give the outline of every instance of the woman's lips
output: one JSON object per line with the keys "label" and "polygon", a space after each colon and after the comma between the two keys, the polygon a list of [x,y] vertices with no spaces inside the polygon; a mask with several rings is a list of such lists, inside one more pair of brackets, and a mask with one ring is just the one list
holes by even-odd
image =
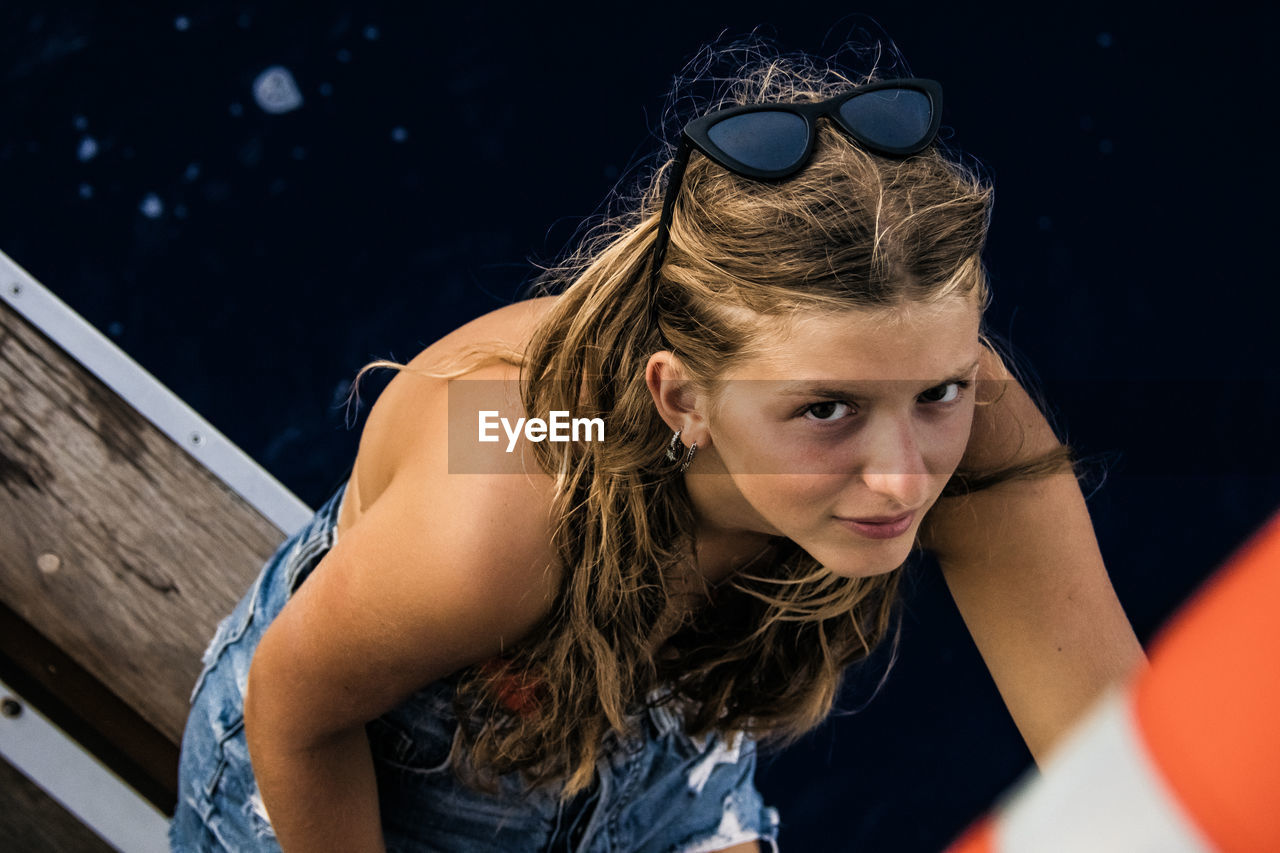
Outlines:
{"label": "woman's lips", "polygon": [[912,512],[891,520],[881,522],[849,519],[841,517],[836,517],[842,524],[863,536],[873,539],[886,539],[895,538],[904,534],[911,526],[916,513]]}

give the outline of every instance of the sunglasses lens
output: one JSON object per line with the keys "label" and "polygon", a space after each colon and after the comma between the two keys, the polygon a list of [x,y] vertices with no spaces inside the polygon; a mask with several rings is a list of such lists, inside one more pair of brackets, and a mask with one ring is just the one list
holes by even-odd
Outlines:
{"label": "sunglasses lens", "polygon": [[808,126],[803,118],[793,113],[777,111],[759,111],[732,116],[716,123],[707,132],[707,136],[722,151],[742,164],[761,171],[771,172],[789,169],[801,161],[806,151],[808,140]]}
{"label": "sunglasses lens", "polygon": [[932,125],[932,107],[929,95],[914,89],[882,89],[853,97],[839,107],[839,114],[845,122],[873,144],[891,149],[904,149],[914,147],[925,141]]}

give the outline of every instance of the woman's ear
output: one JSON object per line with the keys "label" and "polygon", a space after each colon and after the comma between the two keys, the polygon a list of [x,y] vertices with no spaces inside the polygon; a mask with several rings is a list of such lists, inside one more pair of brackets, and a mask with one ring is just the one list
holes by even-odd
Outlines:
{"label": "woman's ear", "polygon": [[681,430],[681,442],[687,446],[695,442],[704,447],[708,442],[706,410],[708,397],[699,391],[689,372],[674,353],[664,350],[651,355],[646,366],[645,379],[660,416],[673,431]]}

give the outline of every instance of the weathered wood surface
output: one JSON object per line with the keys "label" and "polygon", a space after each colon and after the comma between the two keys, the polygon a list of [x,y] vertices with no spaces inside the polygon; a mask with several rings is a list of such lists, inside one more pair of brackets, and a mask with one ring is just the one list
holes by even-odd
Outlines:
{"label": "weathered wood surface", "polygon": [[174,743],[179,742],[202,652],[218,622],[231,608],[285,535],[7,305],[0,303],[0,599],[113,691]]}

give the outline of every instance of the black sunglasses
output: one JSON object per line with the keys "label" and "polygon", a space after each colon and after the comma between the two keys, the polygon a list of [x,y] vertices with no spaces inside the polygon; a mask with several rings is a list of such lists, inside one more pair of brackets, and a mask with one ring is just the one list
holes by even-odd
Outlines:
{"label": "black sunglasses", "polygon": [[758,180],[781,180],[799,172],[811,158],[816,138],[816,118],[824,116],[869,151],[899,158],[921,151],[934,141],[941,122],[942,88],[936,81],[918,78],[901,78],[870,83],[821,102],[746,104],[712,112],[685,124],[666,190],[654,248],[652,274],[654,286],[666,254],[672,213],[691,151],[695,148],[729,171]]}

